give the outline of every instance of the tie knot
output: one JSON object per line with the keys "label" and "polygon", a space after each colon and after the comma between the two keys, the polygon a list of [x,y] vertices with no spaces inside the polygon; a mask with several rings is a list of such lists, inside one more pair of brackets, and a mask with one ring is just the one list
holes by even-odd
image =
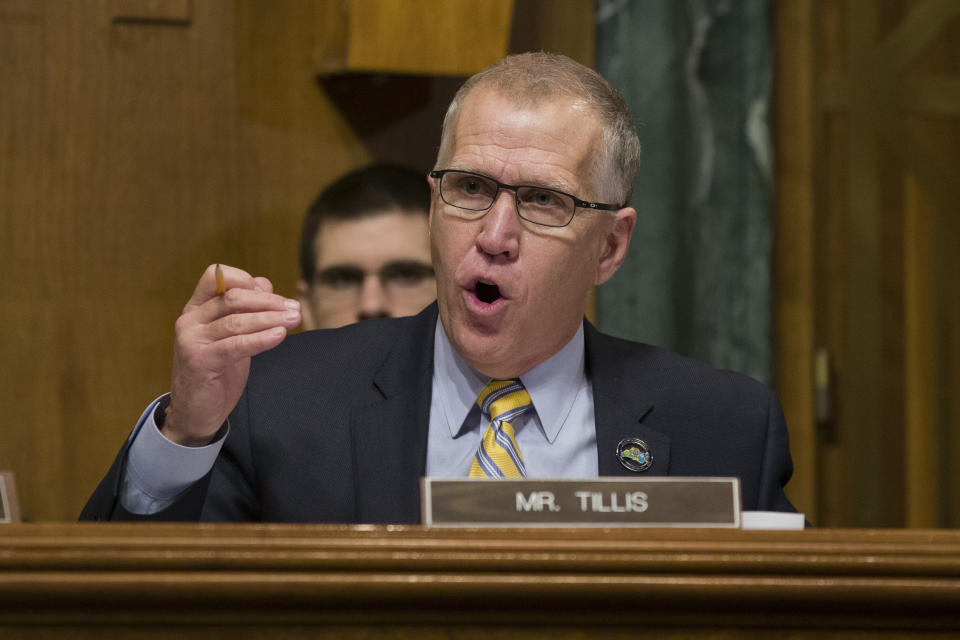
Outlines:
{"label": "tie knot", "polygon": [[511,422],[532,407],[532,400],[519,379],[500,380],[496,379],[490,381],[477,398],[477,403],[483,413],[490,416],[491,421]]}

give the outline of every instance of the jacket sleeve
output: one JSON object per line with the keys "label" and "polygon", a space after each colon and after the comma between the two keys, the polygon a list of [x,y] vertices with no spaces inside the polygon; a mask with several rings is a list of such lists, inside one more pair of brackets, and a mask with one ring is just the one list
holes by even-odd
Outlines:
{"label": "jacket sleeve", "polygon": [[793,512],[797,511],[785,494],[784,489],[793,472],[793,466],[789,445],[789,436],[782,409],[776,393],[769,390],[766,435],[761,471],[757,509],[772,511]]}
{"label": "jacket sleeve", "polygon": [[108,472],[96,488],[81,512],[79,521],[199,521],[211,473],[192,485],[178,497],[176,501],[164,510],[151,514],[135,514],[124,509],[119,500],[120,488],[131,439],[127,440],[115,459]]}
{"label": "jacket sleeve", "polygon": [[[105,477],[100,482],[80,514],[80,521],[178,521],[189,522],[207,519],[218,520],[240,520],[252,518],[239,516],[230,517],[224,513],[210,512],[211,485],[218,487],[222,494],[215,503],[222,505],[238,502],[230,496],[252,494],[242,488],[244,475],[230,471],[236,464],[235,458],[222,450],[211,470],[188,486],[163,509],[149,514],[134,513],[125,509],[121,494],[127,470],[131,447],[141,430],[146,427],[151,428],[152,423],[149,419],[157,403],[152,403],[144,413],[118,454]],[[244,440],[241,434],[245,431],[240,428],[240,433],[226,440],[236,446],[238,440]],[[244,409],[241,415],[245,415],[246,403],[242,401],[237,406]],[[249,514],[250,509],[245,509],[245,513]]]}

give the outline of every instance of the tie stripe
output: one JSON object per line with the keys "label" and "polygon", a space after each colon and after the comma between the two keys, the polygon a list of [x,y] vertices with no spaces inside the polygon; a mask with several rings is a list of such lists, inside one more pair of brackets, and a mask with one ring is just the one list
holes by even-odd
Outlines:
{"label": "tie stripe", "polygon": [[[491,380],[478,397],[477,402],[484,414],[494,416],[491,412],[492,403],[514,392],[525,390],[518,379],[513,380]],[[529,395],[527,399],[529,402]]]}
{"label": "tie stripe", "polygon": [[483,390],[476,401],[485,415],[489,415],[491,420],[476,454],[469,473],[469,477],[481,477],[500,478],[504,477],[521,478],[526,476],[525,465],[515,438],[515,432],[512,422],[533,407],[530,398],[519,379],[510,380],[492,380]]}

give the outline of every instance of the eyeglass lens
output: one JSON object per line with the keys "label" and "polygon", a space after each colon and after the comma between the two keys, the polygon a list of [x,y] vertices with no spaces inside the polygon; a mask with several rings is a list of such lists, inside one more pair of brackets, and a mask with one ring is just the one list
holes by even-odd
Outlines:
{"label": "eyeglass lens", "polygon": [[[517,209],[521,217],[535,223],[548,226],[564,226],[570,222],[575,210],[575,204],[572,197],[564,193],[545,188],[530,186],[504,187],[514,189]],[[471,173],[450,172],[443,175],[441,182],[441,195],[444,201],[457,208],[479,212],[486,211],[493,203],[501,187],[491,179]]]}
{"label": "eyeglass lens", "polygon": [[[430,265],[410,260],[388,262],[376,272],[383,286],[388,289],[398,289],[417,287],[426,280],[434,277],[434,270]],[[346,292],[360,289],[367,274],[366,270],[354,265],[337,265],[326,268],[316,274],[315,280],[316,284],[338,291]]]}

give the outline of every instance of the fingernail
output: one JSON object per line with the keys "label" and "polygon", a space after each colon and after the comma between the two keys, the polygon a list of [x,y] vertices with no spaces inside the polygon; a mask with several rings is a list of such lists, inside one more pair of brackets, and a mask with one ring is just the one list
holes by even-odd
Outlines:
{"label": "fingernail", "polygon": [[283,314],[284,320],[289,321],[294,321],[299,320],[299,312],[295,311],[288,311]]}
{"label": "fingernail", "polygon": [[300,305],[298,301],[293,299],[285,299],[284,302],[285,306],[290,309],[299,310]]}

